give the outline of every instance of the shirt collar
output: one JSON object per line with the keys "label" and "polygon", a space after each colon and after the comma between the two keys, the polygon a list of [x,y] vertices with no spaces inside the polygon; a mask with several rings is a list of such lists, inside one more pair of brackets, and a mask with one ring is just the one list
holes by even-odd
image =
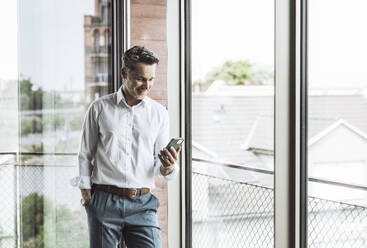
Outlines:
{"label": "shirt collar", "polygon": [[[120,104],[121,100],[122,101],[127,105],[125,98],[122,92],[122,86],[118,89],[117,93],[116,102],[118,104]],[[146,106],[148,103],[148,96],[144,97],[142,100],[142,102],[141,100],[143,106]],[[139,102],[138,106],[140,104]]]}

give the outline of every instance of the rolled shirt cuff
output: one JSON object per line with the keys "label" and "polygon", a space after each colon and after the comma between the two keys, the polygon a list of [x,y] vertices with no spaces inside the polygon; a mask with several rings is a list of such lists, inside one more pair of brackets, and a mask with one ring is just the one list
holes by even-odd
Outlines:
{"label": "rolled shirt cuff", "polygon": [[77,187],[81,189],[91,189],[91,177],[87,176],[78,176],[71,179],[70,182],[73,187]]}
{"label": "rolled shirt cuff", "polygon": [[[159,166],[159,177],[163,178],[167,181],[169,181],[175,179],[179,171],[179,168],[175,162],[173,170],[170,174],[166,175],[167,176],[162,175],[160,168]],[[160,166],[162,166],[161,164]]]}

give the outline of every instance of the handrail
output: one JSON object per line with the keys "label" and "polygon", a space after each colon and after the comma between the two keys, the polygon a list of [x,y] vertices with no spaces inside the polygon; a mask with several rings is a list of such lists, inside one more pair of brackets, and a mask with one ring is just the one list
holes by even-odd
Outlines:
{"label": "handrail", "polygon": [[203,162],[211,164],[219,165],[220,166],[232,168],[245,170],[250,171],[252,171],[260,173],[273,175],[274,173],[273,171],[251,167],[246,166],[238,164],[225,162],[215,161],[203,159],[196,158],[192,158],[192,161]]}
{"label": "handrail", "polygon": [[[230,168],[240,169],[243,170],[256,172],[264,174],[274,175],[274,172],[270,170],[262,169],[255,168],[238,164],[234,163],[223,162],[197,158],[192,158],[193,161],[206,163],[220,166]],[[322,178],[312,177],[308,177],[308,181],[326,184],[344,187],[367,191],[367,186],[358,184],[352,184],[344,182],[338,181],[334,181]]]}
{"label": "handrail", "polygon": [[[33,155],[38,156],[47,155],[64,156],[71,156],[78,155],[78,153],[55,153],[39,152],[21,152],[18,154],[23,155]],[[19,153],[15,152],[0,152],[0,155],[16,155]]]}
{"label": "handrail", "polygon": [[[192,161],[201,162],[221,166],[223,167],[239,169],[249,171],[265,174],[272,175],[274,175],[274,172],[270,170],[256,168],[234,163],[224,162],[210,160],[197,158],[192,158]],[[367,187],[366,185],[356,184],[352,184],[340,181],[335,181],[322,178],[312,177],[308,177],[308,181],[313,182],[326,184],[355,189],[367,191]],[[24,155],[37,155],[39,156],[44,155],[67,156],[74,156],[79,154],[77,153],[52,153],[30,152],[22,152],[19,154]],[[17,155],[17,153],[15,152],[0,152],[0,155]]]}

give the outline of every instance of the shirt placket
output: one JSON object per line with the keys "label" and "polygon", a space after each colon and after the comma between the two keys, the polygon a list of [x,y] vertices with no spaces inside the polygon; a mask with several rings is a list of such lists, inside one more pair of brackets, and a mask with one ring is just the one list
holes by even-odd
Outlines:
{"label": "shirt placket", "polygon": [[127,120],[127,126],[128,128],[126,129],[127,135],[126,134],[127,139],[125,145],[125,147],[127,158],[125,167],[125,171],[126,175],[130,175],[131,171],[131,163],[132,149],[131,151],[133,136],[132,138],[133,120],[134,112],[132,108],[130,106]]}

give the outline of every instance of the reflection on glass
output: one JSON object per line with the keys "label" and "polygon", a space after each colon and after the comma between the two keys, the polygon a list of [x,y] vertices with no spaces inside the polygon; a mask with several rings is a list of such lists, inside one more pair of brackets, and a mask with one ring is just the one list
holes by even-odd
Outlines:
{"label": "reflection on glass", "polygon": [[0,29],[3,35],[0,40],[0,180],[1,184],[0,197],[1,201],[0,206],[0,247],[14,247],[17,239],[17,235],[15,219],[16,213],[16,154],[18,150],[18,103],[17,64],[17,18],[16,1],[6,1],[1,3],[0,14]]}
{"label": "reflection on glass", "polygon": [[365,45],[367,41],[367,34],[359,31],[364,28],[367,19],[365,12],[367,6],[366,2],[358,0],[348,1],[334,1],[330,0],[320,1],[311,0],[309,4],[309,41],[308,48],[309,52],[308,127],[308,173],[309,177],[308,190],[308,241],[309,247],[348,247],[359,248],[366,247],[367,209],[367,98],[366,62],[367,50]]}
{"label": "reflection on glass", "polygon": [[[18,88],[16,79],[3,79],[4,74],[0,74],[0,181],[2,185],[0,192],[0,199],[2,199],[2,203],[0,205],[0,247],[13,247],[16,241],[16,225],[13,218],[16,216],[16,194],[15,196],[16,188],[16,166],[15,168],[16,160],[16,154],[18,147],[18,138],[17,140],[18,132],[18,102],[17,98],[18,92]],[[16,37],[11,37],[13,41],[16,41]]]}
{"label": "reflection on glass", "polygon": [[72,0],[60,1],[28,1],[20,0],[19,5],[19,88],[20,148],[21,154],[19,172],[19,195],[21,210],[20,226],[22,247],[88,247],[89,242],[85,212],[79,202],[81,193],[70,185],[69,180],[76,174],[77,162],[76,154],[78,151],[84,114],[89,104],[97,98],[108,93],[111,69],[110,25],[111,1],[103,0],[76,1]]}
{"label": "reflection on glass", "polygon": [[112,17],[108,16],[110,6],[108,1],[100,1],[94,16],[85,16],[84,19],[85,51],[85,62],[86,100],[87,105],[97,98],[108,93],[108,79],[109,81],[111,71],[110,58],[111,49],[110,36],[110,31],[111,27],[108,20]]}
{"label": "reflection on glass", "polygon": [[[192,2],[192,71],[193,75],[192,90],[192,154],[193,158],[192,189],[192,213],[193,247],[273,247],[273,178],[272,174],[274,163],[273,135],[274,91],[273,77],[274,35],[274,2],[269,0],[253,1],[215,1],[200,0]],[[248,167],[263,169],[266,173],[258,173],[248,170]],[[237,168],[230,168],[229,164],[233,165]],[[209,5],[211,11],[206,11]]]}

